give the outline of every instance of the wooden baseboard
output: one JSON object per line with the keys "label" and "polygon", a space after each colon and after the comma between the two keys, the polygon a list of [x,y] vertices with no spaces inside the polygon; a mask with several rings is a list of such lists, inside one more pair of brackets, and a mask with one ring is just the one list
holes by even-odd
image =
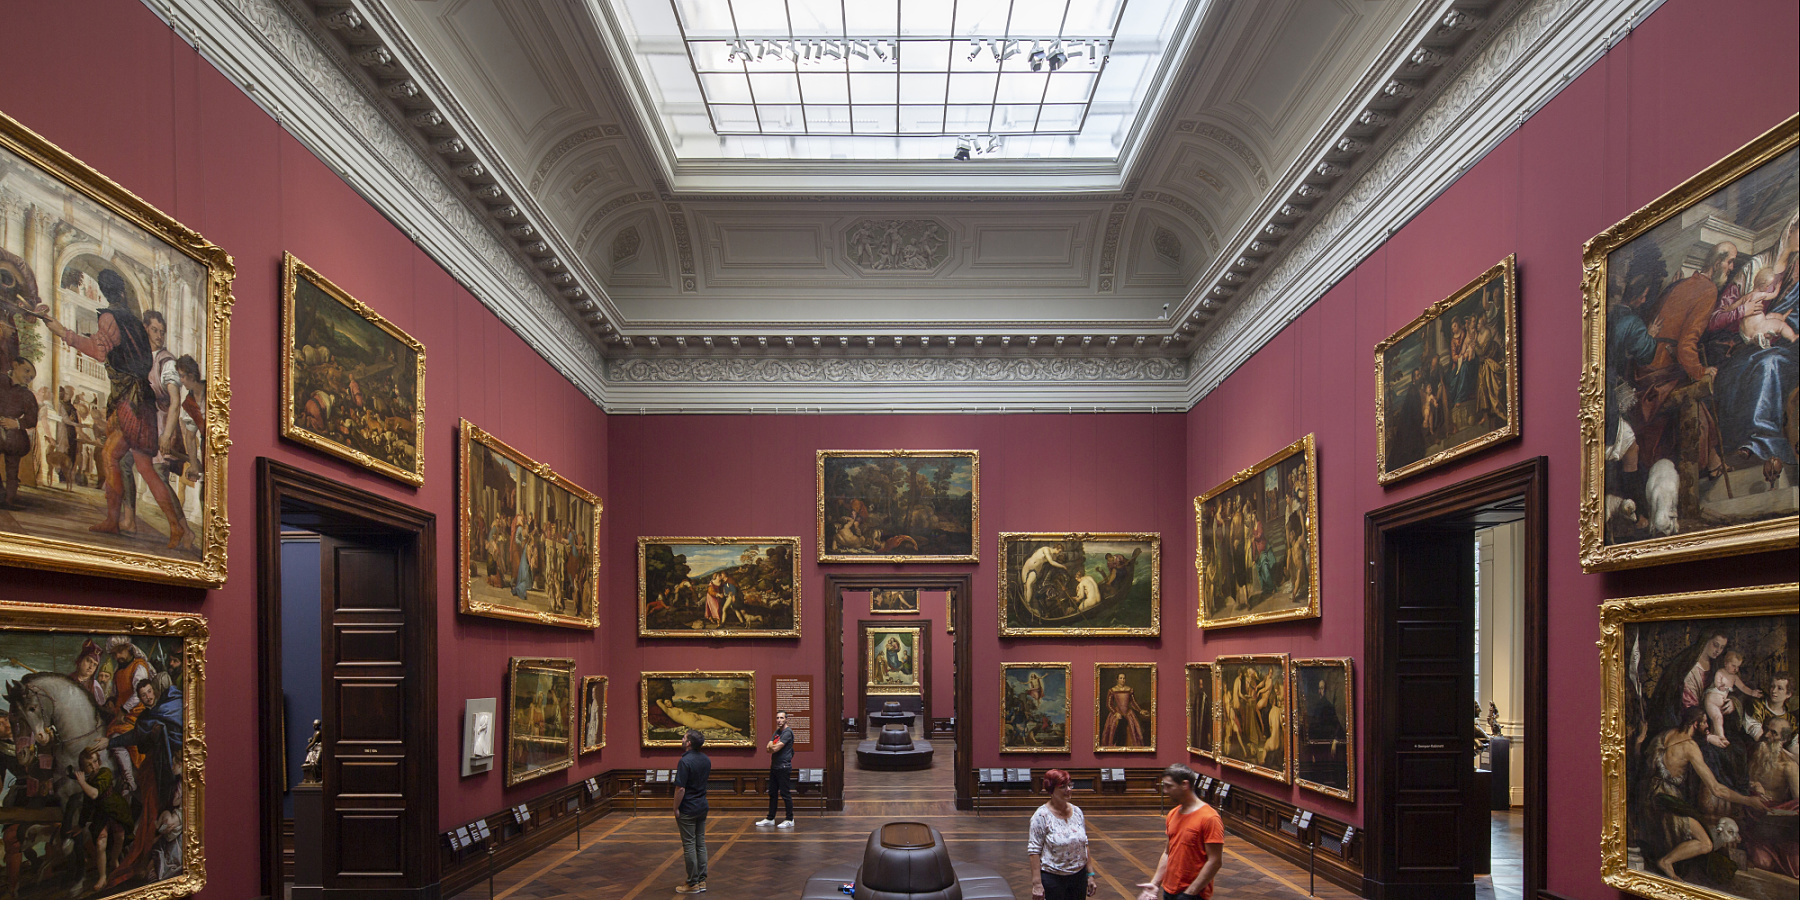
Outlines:
{"label": "wooden baseboard", "polygon": [[[1234,784],[1222,810],[1227,830],[1246,841],[1304,870],[1315,862],[1318,878],[1359,894],[1363,891],[1363,840],[1359,837],[1338,853],[1321,848],[1311,852],[1302,837],[1282,831],[1279,824],[1291,820],[1299,808],[1288,802],[1260,794],[1239,784]],[[1311,833],[1303,836],[1309,841],[1317,841],[1315,835],[1342,836],[1348,824],[1314,812]]]}

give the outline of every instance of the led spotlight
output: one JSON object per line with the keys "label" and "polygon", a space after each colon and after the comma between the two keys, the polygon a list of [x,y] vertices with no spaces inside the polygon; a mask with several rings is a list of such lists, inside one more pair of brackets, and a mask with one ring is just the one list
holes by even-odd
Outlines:
{"label": "led spotlight", "polygon": [[1055,72],[1064,66],[1067,62],[1067,55],[1060,47],[1051,51],[1047,57],[1047,61],[1051,72]]}
{"label": "led spotlight", "polygon": [[1034,72],[1042,71],[1046,58],[1046,53],[1041,49],[1034,49],[1028,57],[1029,61],[1030,69]]}
{"label": "led spotlight", "polygon": [[956,150],[953,156],[953,160],[966,161],[970,159],[970,148],[966,146],[959,146]]}

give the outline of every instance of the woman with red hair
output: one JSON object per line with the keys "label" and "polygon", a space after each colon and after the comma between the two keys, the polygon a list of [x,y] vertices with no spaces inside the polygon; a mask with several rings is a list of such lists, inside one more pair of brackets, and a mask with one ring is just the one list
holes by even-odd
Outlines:
{"label": "woman with red hair", "polygon": [[1087,835],[1082,811],[1071,802],[1071,776],[1065,770],[1052,769],[1045,773],[1042,784],[1051,799],[1035,811],[1029,825],[1028,851],[1031,870],[1039,875],[1032,885],[1032,898],[1046,900],[1080,900],[1095,893],[1098,884],[1090,878]]}

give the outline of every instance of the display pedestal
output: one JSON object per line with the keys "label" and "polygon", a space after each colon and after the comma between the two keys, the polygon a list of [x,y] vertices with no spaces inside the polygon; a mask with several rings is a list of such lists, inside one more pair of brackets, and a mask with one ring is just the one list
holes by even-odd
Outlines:
{"label": "display pedestal", "polygon": [[322,876],[322,784],[310,784],[302,783],[291,788],[294,811],[294,848],[295,860],[294,877],[288,900],[319,900],[323,897]]}
{"label": "display pedestal", "polygon": [[1495,735],[1489,739],[1490,770],[1489,801],[1491,811],[1507,811],[1511,809],[1510,764],[1510,739],[1502,735]]}

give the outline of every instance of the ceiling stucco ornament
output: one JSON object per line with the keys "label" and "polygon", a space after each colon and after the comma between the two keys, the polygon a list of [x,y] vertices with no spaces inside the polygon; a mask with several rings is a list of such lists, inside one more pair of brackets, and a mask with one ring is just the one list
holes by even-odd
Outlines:
{"label": "ceiling stucco ornament", "polygon": [[1032,357],[920,358],[793,358],[760,356],[723,358],[671,358],[637,357],[610,360],[606,369],[608,381],[624,383],[761,384],[881,384],[1067,382],[1181,382],[1187,378],[1188,364],[1184,359],[1166,357],[1058,358]]}
{"label": "ceiling stucco ornament", "polygon": [[842,244],[846,258],[865,274],[930,273],[940,268],[949,258],[950,231],[937,219],[863,219],[851,224],[845,231]]}
{"label": "ceiling stucco ornament", "polygon": [[579,130],[562,138],[547,152],[536,168],[529,183],[530,188],[534,193],[542,187],[550,171],[559,161],[576,148],[585,143],[600,139],[604,133],[599,126],[591,126]]}
{"label": "ceiling stucco ornament", "polygon": [[610,255],[612,263],[615,267],[636,257],[642,243],[642,238],[637,226],[627,226],[616,234],[612,242]]}
{"label": "ceiling stucco ornament", "polygon": [[1155,230],[1153,237],[1153,248],[1157,254],[1172,263],[1179,265],[1182,261],[1182,253],[1183,249],[1179,238],[1171,229],[1159,226]]}

